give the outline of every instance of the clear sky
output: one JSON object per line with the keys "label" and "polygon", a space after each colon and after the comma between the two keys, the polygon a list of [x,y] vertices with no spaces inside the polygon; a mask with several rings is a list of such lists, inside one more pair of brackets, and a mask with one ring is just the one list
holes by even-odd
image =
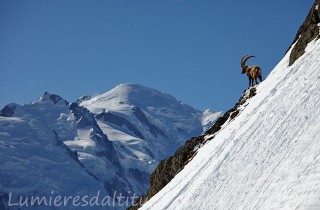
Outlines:
{"label": "clear sky", "polygon": [[57,94],[72,103],[82,95],[94,95],[108,91],[120,83],[136,83],[151,87],[172,95],[182,101],[199,109],[210,108],[217,111],[225,111],[233,106],[238,100],[240,95],[248,84],[247,77],[240,74],[240,57],[246,53],[257,56],[247,64],[261,65],[264,78],[281,59],[293,40],[296,33],[306,16],[314,1],[310,0],[270,0],[266,1],[248,0],[231,0],[227,1],[201,0],[65,0],[51,1],[47,0],[0,0],[0,107],[12,102],[23,104],[34,101],[46,91]]}

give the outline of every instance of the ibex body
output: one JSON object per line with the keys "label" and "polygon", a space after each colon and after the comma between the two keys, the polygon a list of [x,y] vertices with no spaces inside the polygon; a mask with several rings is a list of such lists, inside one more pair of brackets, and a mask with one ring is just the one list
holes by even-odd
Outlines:
{"label": "ibex body", "polygon": [[252,56],[244,55],[241,59],[242,74],[246,73],[249,80],[249,87],[254,85],[254,81],[256,85],[258,83],[257,79],[259,78],[260,82],[262,81],[262,75],[261,68],[258,66],[246,66],[246,61],[255,56]]}

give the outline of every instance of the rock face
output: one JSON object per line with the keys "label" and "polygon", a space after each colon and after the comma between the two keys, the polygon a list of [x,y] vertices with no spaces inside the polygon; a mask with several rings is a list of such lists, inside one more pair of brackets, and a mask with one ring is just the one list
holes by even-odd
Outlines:
{"label": "rock face", "polygon": [[69,108],[77,121],[77,127],[80,131],[82,129],[86,129],[90,128],[90,139],[92,139],[97,144],[101,151],[97,152],[97,156],[102,157],[104,157],[111,162],[120,172],[122,169],[118,160],[116,156],[116,152],[114,148],[113,143],[108,139],[107,135],[104,134],[98,125],[94,116],[89,110],[85,108],[80,106],[76,103],[72,103]]}
{"label": "rock face", "polygon": [[[305,50],[306,47],[309,42],[318,37],[319,33],[319,28],[320,26],[318,25],[320,22],[320,0],[316,0],[311,9],[308,15],[303,23],[299,29],[296,35],[292,44],[296,43],[290,55],[289,64],[290,65],[292,65],[300,56],[304,54]],[[290,47],[288,50],[292,47],[290,45]]]}
{"label": "rock face", "polygon": [[14,104],[8,104],[10,105],[6,105],[1,111],[0,109],[0,116],[9,117],[10,117],[14,114],[16,107],[16,105]]}
{"label": "rock face", "polygon": [[[194,137],[187,141],[183,146],[178,149],[174,155],[163,160],[160,163],[152,174],[150,180],[150,187],[147,195],[140,197],[135,205],[127,209],[130,210],[135,210],[142,206],[140,205],[147,201],[158,192],[175,177],[193,157],[201,146],[208,141],[214,138],[215,133],[219,131],[222,125],[236,117],[240,110],[239,111],[240,106],[244,104],[247,100],[255,95],[256,89],[252,88],[247,90],[246,90],[240,98],[238,103],[235,104],[234,107],[227,111],[223,116],[219,118],[211,128],[202,135],[197,137]],[[204,137],[208,135],[212,136],[209,139]]]}

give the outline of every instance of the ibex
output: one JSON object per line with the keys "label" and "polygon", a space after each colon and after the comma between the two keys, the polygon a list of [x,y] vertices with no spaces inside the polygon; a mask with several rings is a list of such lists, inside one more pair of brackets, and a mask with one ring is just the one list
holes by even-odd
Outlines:
{"label": "ibex", "polygon": [[256,85],[258,83],[257,79],[259,78],[260,82],[262,81],[262,77],[261,68],[258,66],[247,66],[245,65],[247,60],[256,56],[248,56],[246,53],[241,59],[242,74],[246,73],[249,80],[249,87],[253,86],[254,80]]}

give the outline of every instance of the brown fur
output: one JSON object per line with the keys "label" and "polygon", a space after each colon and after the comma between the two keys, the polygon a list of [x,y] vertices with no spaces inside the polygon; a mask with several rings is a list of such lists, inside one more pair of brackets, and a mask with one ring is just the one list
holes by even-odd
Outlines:
{"label": "brown fur", "polygon": [[245,64],[247,60],[255,56],[251,56],[247,57],[249,55],[244,55],[241,59],[242,74],[246,73],[249,80],[249,87],[254,85],[253,84],[253,83],[258,84],[257,78],[258,79],[259,77],[260,83],[262,80],[262,72],[260,67],[258,66],[246,66]]}

